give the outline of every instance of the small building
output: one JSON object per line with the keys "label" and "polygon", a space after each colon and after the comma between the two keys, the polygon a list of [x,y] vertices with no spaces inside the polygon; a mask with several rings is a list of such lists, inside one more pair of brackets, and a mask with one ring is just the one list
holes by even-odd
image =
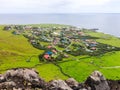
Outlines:
{"label": "small building", "polygon": [[15,35],[19,35],[22,34],[18,31],[13,31],[12,33]]}
{"label": "small building", "polygon": [[5,26],[3,30],[11,30],[13,28],[10,26]]}
{"label": "small building", "polygon": [[32,27],[32,30],[35,30],[33,31],[38,30],[39,32],[40,28],[38,27]]}
{"label": "small building", "polygon": [[50,55],[46,54],[42,57],[44,57],[44,59],[49,60],[51,59]]}
{"label": "small building", "polygon": [[78,35],[84,36],[86,35],[82,32],[78,32]]}
{"label": "small building", "polygon": [[30,40],[31,45],[32,44],[36,44],[36,41],[32,39],[33,40]]}
{"label": "small building", "polygon": [[49,49],[51,49],[53,47],[49,45],[49,46],[46,47]]}
{"label": "small building", "polygon": [[57,54],[57,51],[54,49],[51,51],[55,54]]}
{"label": "small building", "polygon": [[31,30],[32,28],[32,26],[24,26],[24,30]]}
{"label": "small building", "polygon": [[48,51],[44,54],[47,54],[51,56],[53,53],[54,52]]}
{"label": "small building", "polygon": [[92,50],[96,50],[98,48],[94,47],[89,48]]}
{"label": "small building", "polygon": [[90,43],[89,46],[92,47],[96,47],[98,45],[96,44]]}

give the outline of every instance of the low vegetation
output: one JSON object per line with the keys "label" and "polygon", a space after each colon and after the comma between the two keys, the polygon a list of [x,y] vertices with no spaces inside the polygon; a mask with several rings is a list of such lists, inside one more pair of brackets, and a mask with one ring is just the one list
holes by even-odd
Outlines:
{"label": "low vegetation", "polygon": [[[2,73],[9,69],[13,68],[22,67],[27,67],[36,69],[45,80],[48,81],[54,79],[60,79],[58,78],[67,79],[68,77],[72,77],[81,82],[85,80],[89,74],[95,70],[99,70],[100,71],[109,79],[113,79],[115,80],[120,79],[120,76],[118,71],[120,71],[119,65],[120,59],[119,61],[120,55],[120,39],[116,37],[106,34],[97,32],[89,31],[91,30],[86,30],[82,31],[86,36],[80,37],[77,35],[75,35],[73,40],[68,40],[68,38],[62,38],[61,37],[61,42],[60,42],[51,49],[48,49],[47,46],[51,45],[51,41],[48,41],[52,39],[49,35],[50,32],[46,32],[45,36],[50,39],[42,39],[44,35],[44,33],[42,33],[42,35],[35,35],[34,38],[31,33],[32,32],[26,31],[17,33],[16,30],[12,29],[13,30],[3,30],[4,26],[0,26],[0,73]],[[58,53],[54,55],[55,59],[51,55],[53,61],[49,62],[48,60],[42,60],[39,55],[43,55],[41,57],[48,51],[50,51],[54,50],[54,47],[57,52]],[[42,24],[44,25],[31,25],[34,27],[39,27],[37,26],[44,28],[54,27],[54,30],[56,30],[55,26],[56,28],[57,26],[57,32],[61,32],[59,27],[71,27],[68,25],[62,25],[46,24],[48,25]],[[91,50],[90,47],[86,47],[84,42],[85,40],[83,39],[92,39],[92,41],[99,43],[96,47],[96,48],[92,48],[96,50]],[[82,38],[79,42],[78,38]],[[86,49],[91,52],[86,52]],[[64,34],[60,34],[64,36]],[[73,41],[76,40],[77,38],[77,41]]]}

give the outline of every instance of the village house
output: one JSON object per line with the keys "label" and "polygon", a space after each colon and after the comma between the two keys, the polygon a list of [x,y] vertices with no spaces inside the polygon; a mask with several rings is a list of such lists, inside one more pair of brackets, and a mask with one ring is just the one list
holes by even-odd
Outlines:
{"label": "village house", "polygon": [[49,60],[51,60],[51,58],[49,54],[44,54],[43,58],[44,56],[44,59]]}
{"label": "village house", "polygon": [[12,30],[12,27],[10,26],[4,26],[4,29],[2,30]]}
{"label": "village house", "polygon": [[43,58],[46,60],[50,61],[54,60],[57,56],[58,52],[56,49],[57,48],[52,47],[54,46],[48,45],[46,51],[44,53]]}
{"label": "village house", "polygon": [[20,35],[21,34],[20,31],[13,31],[12,33],[15,35]]}
{"label": "village house", "polygon": [[94,47],[89,48],[92,50],[96,50],[98,48]]}
{"label": "village house", "polygon": [[31,39],[30,42],[32,44],[36,44],[36,41],[33,39]]}
{"label": "village house", "polygon": [[42,29],[38,27],[32,27],[32,29],[33,31],[38,30],[38,31]]}
{"label": "village house", "polygon": [[24,30],[32,30],[32,26],[25,25],[24,28]]}
{"label": "village house", "polygon": [[24,26],[22,25],[16,25],[15,24],[14,29],[19,30],[24,30]]}
{"label": "village house", "polygon": [[80,31],[79,30],[78,35],[83,36],[84,36],[86,35],[82,32]]}

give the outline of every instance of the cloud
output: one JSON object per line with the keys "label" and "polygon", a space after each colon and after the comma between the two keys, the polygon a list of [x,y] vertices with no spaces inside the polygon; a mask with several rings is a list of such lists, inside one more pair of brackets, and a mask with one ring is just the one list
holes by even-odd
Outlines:
{"label": "cloud", "polygon": [[63,5],[59,3],[60,4],[55,4],[57,5],[53,8],[55,8],[60,12],[62,12],[67,13],[65,12],[70,13],[74,13],[85,12],[89,12],[94,11],[95,8],[99,8],[111,1],[112,0],[64,0],[66,1],[62,3],[65,3]]}
{"label": "cloud", "polygon": [[71,4],[75,5],[84,6],[88,6],[99,5],[106,4],[104,3],[111,1],[109,0],[67,0],[71,2]]}
{"label": "cloud", "polygon": [[14,13],[23,13],[21,12],[25,13],[23,12],[28,13],[53,13],[58,12],[59,14],[59,12],[61,13],[64,12],[62,13],[67,12],[80,12],[86,9],[88,9],[87,12],[88,10],[89,12],[89,8],[94,7],[98,7],[102,6],[111,1],[113,0],[0,0],[0,12],[7,13],[11,13],[9,12]]}
{"label": "cloud", "polygon": [[0,12],[2,10],[3,11],[4,9],[4,12],[23,12],[21,11],[26,12],[37,12],[35,11],[40,12],[48,11],[49,13],[50,8],[52,11],[51,7],[52,5],[56,5],[55,4],[60,2],[60,0],[56,1],[58,0],[50,0],[52,1],[46,0],[0,0]]}

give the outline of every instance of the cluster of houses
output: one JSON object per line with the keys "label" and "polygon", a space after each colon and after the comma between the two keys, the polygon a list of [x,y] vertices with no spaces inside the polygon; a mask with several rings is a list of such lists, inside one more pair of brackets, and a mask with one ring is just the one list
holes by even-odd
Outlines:
{"label": "cluster of houses", "polygon": [[[66,54],[62,56],[68,56],[67,54],[78,55],[82,55],[83,53],[87,55],[87,54],[96,52],[97,51],[101,49],[99,48],[98,50],[99,43],[96,42],[94,38],[94,40],[82,30],[79,28],[70,26],[62,27],[39,27],[27,25],[10,25],[8,26],[4,26],[3,30],[13,30],[13,32],[12,33],[16,35],[23,34],[28,40],[35,48],[44,50],[45,51],[42,56],[44,59],[49,61],[54,60],[59,56],[62,55],[63,52],[66,53]],[[58,51],[61,51],[55,48],[58,47],[63,48],[61,53]],[[43,42],[50,44],[51,45],[44,45]],[[92,30],[95,31],[96,31],[96,29]],[[106,47],[105,47],[106,49],[108,48]]]}
{"label": "cluster of houses", "polygon": [[85,39],[87,40],[84,40],[85,46],[86,44],[87,49],[93,50],[97,50],[96,46],[97,46],[98,43],[95,41],[89,39]]}
{"label": "cluster of houses", "polygon": [[48,62],[56,61],[60,61],[64,59],[62,58],[68,58],[70,56],[61,51],[56,49],[54,46],[48,45],[49,46],[45,47],[45,50],[43,54],[39,55],[40,56],[40,60],[43,61],[50,61]]}
{"label": "cluster of houses", "polygon": [[46,60],[52,61],[56,58],[58,53],[57,49],[50,45],[48,45],[46,50],[45,51],[43,55],[43,58]]}

